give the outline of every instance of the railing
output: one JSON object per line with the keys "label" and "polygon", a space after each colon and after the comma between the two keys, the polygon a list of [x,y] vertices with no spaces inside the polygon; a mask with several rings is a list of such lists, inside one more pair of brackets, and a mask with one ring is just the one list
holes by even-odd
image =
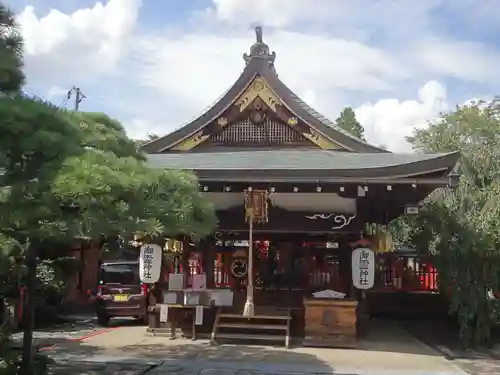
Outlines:
{"label": "railing", "polygon": [[383,253],[385,254],[378,254],[376,258],[376,269],[374,290],[397,291],[416,291],[437,292],[439,287],[439,276],[437,271],[433,264],[432,257],[425,257],[414,254]]}
{"label": "railing", "polygon": [[[376,255],[376,267],[374,291],[404,291],[437,292],[439,284],[439,275],[433,264],[431,257],[424,257],[413,254],[384,253]],[[301,285],[295,285],[300,289],[342,288],[342,279],[340,273],[340,266],[337,261],[320,267],[313,267],[306,272]],[[231,273],[230,254],[221,254],[220,258],[214,262],[213,273],[214,284],[216,288],[239,287],[245,286],[247,278],[236,279]],[[192,275],[205,272],[201,261],[190,259],[189,264],[188,286],[192,285]],[[256,287],[261,287],[261,282],[259,273],[258,261],[256,261],[254,270]],[[171,268],[170,272],[182,272],[180,258],[175,267]],[[286,281],[281,284],[282,288],[287,288]]]}

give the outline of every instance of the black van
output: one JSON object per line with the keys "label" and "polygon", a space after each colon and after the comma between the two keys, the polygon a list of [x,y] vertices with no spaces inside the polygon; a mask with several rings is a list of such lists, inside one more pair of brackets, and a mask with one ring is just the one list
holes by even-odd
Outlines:
{"label": "black van", "polygon": [[134,317],[144,322],[146,321],[148,300],[148,290],[147,285],[141,284],[139,274],[139,261],[118,261],[104,263],[100,266],[97,290],[95,297],[95,305],[98,324],[105,326],[109,323],[110,319],[116,317]]}

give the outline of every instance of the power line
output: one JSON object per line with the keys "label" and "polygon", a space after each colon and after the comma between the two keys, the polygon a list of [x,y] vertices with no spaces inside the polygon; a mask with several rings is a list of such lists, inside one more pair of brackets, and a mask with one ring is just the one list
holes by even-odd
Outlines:
{"label": "power line", "polygon": [[68,91],[67,96],[67,100],[69,101],[73,96],[74,94],[74,111],[78,111],[79,109],[80,104],[86,97],[82,92],[80,88],[74,86]]}

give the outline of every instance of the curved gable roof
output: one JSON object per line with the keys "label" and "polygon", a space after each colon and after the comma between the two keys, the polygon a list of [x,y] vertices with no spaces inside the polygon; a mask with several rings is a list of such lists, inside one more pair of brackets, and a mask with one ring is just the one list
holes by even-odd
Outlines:
{"label": "curved gable roof", "polygon": [[167,135],[141,145],[141,149],[148,153],[161,153],[196,133],[216,119],[238,99],[257,76],[261,76],[282,102],[292,113],[316,131],[332,141],[342,146],[347,150],[360,153],[388,153],[388,151],[369,144],[346,131],[316,111],[302,100],[279,79],[274,68],[275,52],[270,53],[269,48],[262,40],[262,28],[256,28],[257,42],[250,48],[250,55],[245,54],[244,59],[247,64],[242,73],[234,84],[222,97],[217,103],[195,120]]}

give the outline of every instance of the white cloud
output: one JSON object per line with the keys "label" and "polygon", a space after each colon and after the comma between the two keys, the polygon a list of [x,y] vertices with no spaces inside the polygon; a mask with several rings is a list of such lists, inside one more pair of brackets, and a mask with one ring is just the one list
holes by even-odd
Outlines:
{"label": "white cloud", "polygon": [[282,27],[287,26],[295,21],[299,19],[315,18],[322,17],[325,11],[333,1],[325,0],[316,1],[315,6],[304,6],[304,4],[295,0],[255,0],[251,2],[247,1],[229,0],[213,0],[215,14],[218,20],[232,23],[235,22],[241,23],[242,21],[248,24],[255,22],[261,22],[269,26]]}
{"label": "white cloud", "polygon": [[[276,66],[279,76],[292,90],[333,120],[344,106],[354,106],[370,143],[387,146],[394,151],[409,151],[409,145],[403,140],[417,126],[421,126],[447,108],[449,99],[442,83],[450,78],[480,83],[500,83],[500,70],[496,69],[500,60],[496,51],[478,43],[444,40],[432,35],[431,12],[442,0],[430,0],[413,4],[411,13],[406,5],[390,0],[371,1],[357,0],[348,1],[316,0],[309,2],[294,0],[212,0],[213,6],[205,10],[203,21],[188,28],[172,25],[145,33],[136,30],[141,0],[111,0],[68,14],[53,10],[39,18],[32,7],[27,7],[19,16],[26,42],[28,81],[45,84],[50,96],[62,95],[63,88],[86,81],[85,92],[91,99],[106,90],[101,77],[114,86],[114,98],[99,104],[111,106],[133,137],[143,137],[150,133],[164,134],[188,122],[219,97],[232,85],[245,66],[241,54],[247,51],[255,39],[248,26],[252,23],[261,22],[265,25],[264,39],[277,54]],[[402,100],[401,94],[428,80],[414,100]],[[89,110],[108,110],[102,107]]]}
{"label": "white cloud", "polygon": [[127,129],[128,136],[134,139],[147,139],[148,134],[154,134],[158,135],[163,134],[162,126],[157,123],[152,122],[144,119],[138,118],[134,118],[131,120],[126,122],[124,125]]}
{"label": "white cloud", "polygon": [[60,87],[58,86],[51,86],[47,92],[47,99],[50,100],[57,99],[63,96],[68,94],[68,90]]}
{"label": "white cloud", "polygon": [[449,42],[433,38],[420,41],[415,54],[420,61],[430,70],[436,73],[445,75],[463,80],[483,83],[496,82],[500,81],[500,57],[497,51],[491,49],[491,47],[479,42],[456,41]]}
{"label": "white cloud", "polygon": [[436,81],[429,81],[418,90],[418,99],[402,101],[392,98],[379,100],[373,104],[369,102],[362,105],[355,109],[356,115],[359,122],[364,126],[367,139],[370,142],[377,145],[383,145],[392,151],[397,152],[410,152],[411,146],[405,139],[405,137],[411,135],[416,127],[420,128],[426,126],[427,122],[435,118],[442,112],[448,110],[447,95],[445,87]]}
{"label": "white cloud", "polygon": [[[410,12],[406,3],[392,0],[380,0],[376,1],[356,0],[345,1],[339,0],[316,0],[308,2],[301,0],[212,0],[213,5],[210,9],[218,21],[239,25],[247,25],[255,23],[261,23],[267,26],[282,28],[312,26],[306,22],[311,20],[313,25],[323,22],[327,23],[329,29],[341,34],[347,30],[352,37],[353,31],[358,35],[365,35],[354,31],[372,28],[389,30],[395,35],[400,34],[408,29],[416,33],[428,27],[429,13],[442,2],[438,0],[417,1],[413,3]],[[398,33],[394,33],[394,29],[398,29]]]}
{"label": "white cloud", "polygon": [[[312,89],[317,92],[322,93],[337,89],[343,89],[361,91],[385,90],[390,89],[393,82],[409,77],[410,71],[382,51],[357,42],[332,38],[322,35],[309,35],[290,32],[279,31],[266,36],[266,41],[277,54],[276,67],[281,78],[295,90],[304,93]],[[158,38],[149,38],[138,45],[137,55],[143,58],[137,72],[145,84],[156,89],[166,95],[174,95],[180,99],[189,100],[207,105],[214,100],[234,82],[244,67],[242,56],[253,42],[250,33],[246,32],[243,36],[227,36],[196,34]]]}
{"label": "white cloud", "polygon": [[25,56],[28,75],[44,81],[53,83],[69,76],[75,79],[99,73],[111,73],[126,52],[126,40],[133,30],[138,16],[141,0],[110,0],[105,4],[98,2],[91,8],[80,9],[70,14],[65,14],[55,9],[51,10],[48,14],[42,17],[38,17],[33,6],[28,6],[18,16],[25,41]]}
{"label": "white cloud", "polygon": [[[393,89],[393,84],[406,80],[412,73],[410,67],[405,67],[382,51],[357,42],[329,37],[325,35],[311,35],[282,31],[265,34],[265,41],[277,52],[276,69],[281,79],[294,91],[309,103],[333,118],[337,116],[345,103],[340,94],[345,90],[356,92],[369,92],[389,91]],[[161,93],[170,106],[174,105],[175,111],[164,110],[162,121],[167,124],[177,124],[176,128],[188,122],[213,103],[234,83],[244,67],[242,53],[247,51],[253,42],[252,34],[247,31],[242,35],[220,36],[216,34],[193,34],[148,38],[137,45],[137,56],[141,56],[142,60],[136,69],[136,74],[142,84]],[[128,128],[133,130],[134,135],[143,130],[142,136],[146,135],[145,127],[134,126],[131,122]],[[164,127],[163,132],[157,124],[159,134],[174,130],[170,127]]]}

